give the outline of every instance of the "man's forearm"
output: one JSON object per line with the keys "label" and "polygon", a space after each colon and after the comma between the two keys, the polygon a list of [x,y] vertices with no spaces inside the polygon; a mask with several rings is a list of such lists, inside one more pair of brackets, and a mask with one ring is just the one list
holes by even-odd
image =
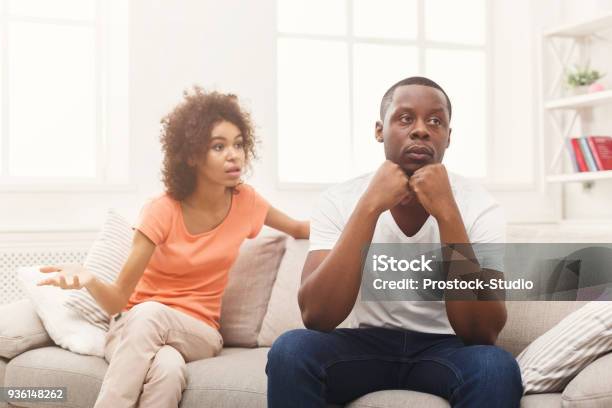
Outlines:
{"label": "man's forearm", "polygon": [[306,327],[323,331],[332,330],[346,318],[354,306],[361,285],[362,255],[371,242],[380,211],[369,205],[365,200],[360,200],[348,221],[346,226],[333,249],[325,259],[303,283],[299,291],[298,300]]}
{"label": "man's forearm", "polygon": [[[481,301],[459,300],[446,300],[446,309],[449,320],[456,333],[464,342],[472,344],[493,344],[506,321],[506,311],[503,301]],[[476,260],[462,219],[458,210],[449,211],[438,219],[441,241],[443,245],[456,244],[462,258],[475,261],[473,262],[462,262],[458,270],[451,264],[449,273],[458,275],[474,273],[480,277],[480,266]],[[450,280],[456,276],[449,276]]]}

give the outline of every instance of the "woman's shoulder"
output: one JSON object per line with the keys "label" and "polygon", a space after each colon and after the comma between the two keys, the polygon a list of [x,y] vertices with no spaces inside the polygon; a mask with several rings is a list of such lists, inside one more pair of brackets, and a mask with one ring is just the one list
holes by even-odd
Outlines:
{"label": "woman's shoulder", "polygon": [[176,203],[178,202],[166,193],[161,193],[154,196],[149,197],[145,202],[144,207],[150,211],[159,212],[173,212],[176,208]]}
{"label": "woman's shoulder", "polygon": [[254,187],[246,183],[242,183],[235,188],[235,198],[239,204],[250,210],[256,203],[261,201],[265,201],[261,195],[256,191]]}
{"label": "woman's shoulder", "polygon": [[237,196],[242,196],[243,198],[252,197],[258,193],[254,189],[251,185],[244,183],[241,184],[235,187],[235,190],[237,194]]}

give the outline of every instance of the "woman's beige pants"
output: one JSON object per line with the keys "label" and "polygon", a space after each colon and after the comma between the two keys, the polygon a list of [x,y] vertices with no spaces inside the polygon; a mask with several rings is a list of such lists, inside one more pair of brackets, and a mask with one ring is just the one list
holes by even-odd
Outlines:
{"label": "woman's beige pants", "polygon": [[178,407],[186,382],[186,362],[213,357],[219,353],[223,345],[222,337],[217,330],[195,318],[155,301],[147,301],[134,306],[127,312],[123,312],[117,319],[113,318],[106,338],[105,359],[110,363],[94,408],[129,408],[138,406],[145,408]]}

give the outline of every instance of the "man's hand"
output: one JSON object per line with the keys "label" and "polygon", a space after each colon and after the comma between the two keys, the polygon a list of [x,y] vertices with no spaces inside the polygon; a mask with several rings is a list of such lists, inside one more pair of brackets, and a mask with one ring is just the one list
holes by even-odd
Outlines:
{"label": "man's hand", "polygon": [[393,162],[386,160],[379,168],[373,177],[367,189],[362,197],[363,202],[367,203],[372,206],[377,212],[381,213],[399,204],[410,200],[412,193],[408,186],[408,178],[400,166]]}
{"label": "man's hand", "polygon": [[410,178],[409,183],[410,188],[416,195],[421,204],[427,212],[437,219],[444,216],[453,215],[458,211],[458,207],[453,196],[447,172],[444,165],[438,163],[436,164],[427,165],[416,170]]}
{"label": "man's hand", "polygon": [[57,272],[57,275],[43,280],[37,283],[37,286],[45,286],[43,285],[57,286],[63,289],[80,289],[84,287],[94,279],[93,275],[81,265],[77,264],[64,264],[66,265],[54,266],[48,266],[40,268],[40,272],[46,273]]}

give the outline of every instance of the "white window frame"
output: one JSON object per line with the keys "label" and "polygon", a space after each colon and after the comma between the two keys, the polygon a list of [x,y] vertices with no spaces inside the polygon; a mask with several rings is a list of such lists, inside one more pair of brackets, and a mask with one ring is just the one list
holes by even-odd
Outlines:
{"label": "white window frame", "polygon": [[[360,43],[367,44],[405,46],[412,46],[417,48],[418,58],[418,72],[414,75],[425,75],[425,57],[427,49],[460,50],[476,50],[484,52],[486,78],[485,79],[485,138],[487,145],[485,150],[488,158],[485,164],[486,168],[486,176],[482,178],[473,178],[488,188],[499,191],[525,190],[525,184],[509,185],[495,183],[491,177],[494,154],[495,135],[491,118],[492,112],[491,103],[494,99],[493,79],[492,75],[493,69],[492,35],[493,17],[491,1],[485,1],[485,41],[483,45],[474,45],[451,43],[427,40],[425,33],[425,0],[417,0],[417,35],[415,40],[391,39],[386,39],[356,36],[353,33],[353,0],[345,0],[347,24],[346,33],[341,35],[289,33],[279,31],[277,24],[276,31],[276,45],[279,39],[298,39],[343,41],[348,48],[349,114],[349,128],[352,154],[350,158],[352,167],[352,163],[355,159],[354,153],[353,86],[353,46]],[[288,182],[280,180],[279,156],[281,152],[278,143],[276,149],[276,185],[281,190],[323,190],[337,183],[324,183]],[[278,60],[274,64],[278,68]],[[398,79],[392,78],[390,83]],[[280,86],[277,81],[276,86]]]}
{"label": "white window frame", "polygon": [[[0,97],[0,106],[2,117],[0,136],[1,149],[0,174],[0,193],[19,192],[80,192],[113,191],[136,191],[136,186],[132,183],[133,177],[131,169],[128,170],[125,183],[118,184],[107,182],[109,159],[108,136],[110,125],[109,109],[110,101],[110,54],[109,50],[110,40],[110,3],[105,0],[94,0],[95,13],[93,20],[83,20],[63,18],[16,16],[9,15],[8,0],[0,0],[0,31],[3,39],[0,47],[2,70],[1,78],[2,90]],[[9,79],[8,42],[9,32],[8,27],[11,22],[45,23],[66,26],[94,27],[95,33],[95,52],[94,56],[95,82],[95,114],[96,174],[94,178],[53,177],[46,178],[38,177],[17,177],[9,175],[9,97],[8,93]]]}

